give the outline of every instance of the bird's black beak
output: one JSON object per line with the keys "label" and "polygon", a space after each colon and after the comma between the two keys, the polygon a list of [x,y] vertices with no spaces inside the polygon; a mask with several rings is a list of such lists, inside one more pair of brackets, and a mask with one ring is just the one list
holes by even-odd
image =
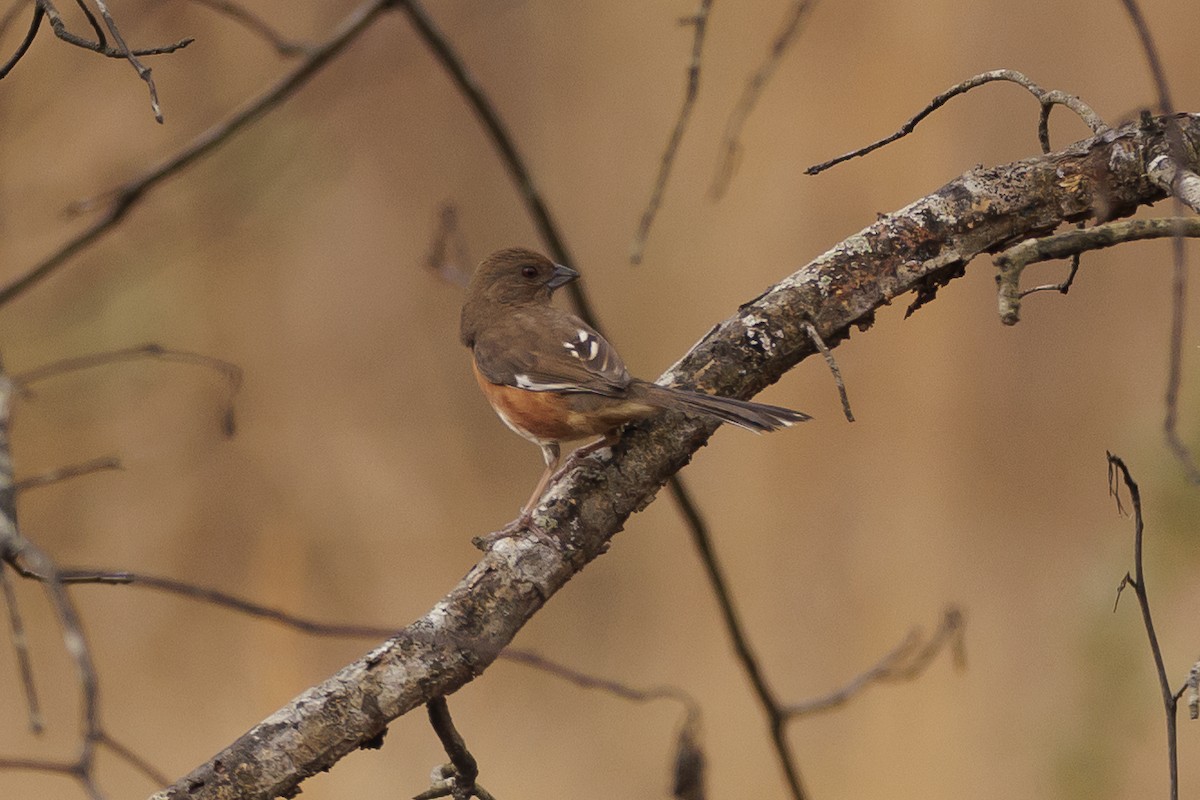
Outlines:
{"label": "bird's black beak", "polygon": [[556,263],[551,277],[547,284],[550,289],[554,290],[574,280],[579,277],[579,273],[575,270],[569,267]]}

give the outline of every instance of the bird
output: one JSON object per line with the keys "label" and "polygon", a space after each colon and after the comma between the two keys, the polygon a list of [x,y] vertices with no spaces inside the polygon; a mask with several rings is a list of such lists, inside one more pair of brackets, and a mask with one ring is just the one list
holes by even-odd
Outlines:
{"label": "bird", "polygon": [[621,426],[667,409],[715,419],[758,433],[772,431],[811,419],[810,415],[782,407],[708,394],[633,378],[612,344],[579,317],[551,305],[553,292],[580,277],[577,271],[528,248],[515,247],[495,251],[478,264],[467,287],[460,318],[460,341],[471,350],[473,375],[487,400],[507,427],[541,448],[546,467],[519,516],[501,533],[533,528],[532,511],[560,467],[562,444],[595,436],[602,438],[575,451],[576,458],[616,442]]}

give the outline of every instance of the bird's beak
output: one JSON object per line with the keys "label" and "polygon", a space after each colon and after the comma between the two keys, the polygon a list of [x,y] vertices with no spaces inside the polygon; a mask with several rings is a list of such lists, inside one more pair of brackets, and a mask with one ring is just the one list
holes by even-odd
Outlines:
{"label": "bird's beak", "polygon": [[556,263],[551,277],[547,284],[550,289],[554,290],[574,280],[579,277],[579,273],[575,270],[569,267]]}

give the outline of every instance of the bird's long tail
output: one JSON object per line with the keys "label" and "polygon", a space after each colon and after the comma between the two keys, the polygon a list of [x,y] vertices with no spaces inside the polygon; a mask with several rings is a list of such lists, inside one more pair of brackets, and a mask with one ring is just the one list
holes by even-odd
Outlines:
{"label": "bird's long tail", "polygon": [[644,382],[643,388],[649,401],[658,406],[711,417],[758,433],[772,431],[811,419],[807,414],[782,407],[721,396],[704,394],[687,390]]}

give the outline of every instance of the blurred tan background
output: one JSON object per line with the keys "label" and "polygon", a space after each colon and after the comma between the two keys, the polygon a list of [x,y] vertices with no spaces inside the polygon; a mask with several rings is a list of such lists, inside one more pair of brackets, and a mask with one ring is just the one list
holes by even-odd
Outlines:
{"label": "blurred tan background", "polygon": [[[150,341],[228,359],[246,370],[236,439],[219,436],[220,380],[202,370],[150,361],[87,371],[46,383],[16,409],[14,453],[22,476],[101,455],[118,454],[126,468],[25,494],[19,504],[24,531],[63,564],[119,567],[182,577],[325,620],[400,625],[425,612],[477,559],[469,539],[511,519],[542,467],[537,449],[505,430],[478,394],[457,336],[459,291],[422,267],[442,201],[457,203],[473,261],[500,245],[540,244],[490,144],[399,12],[382,21],[288,103],[144,200],[118,229],[0,314],[0,343],[9,369]],[[967,610],[969,669],[959,674],[943,656],[918,682],[872,689],[843,710],[792,725],[789,736],[813,797],[1112,798],[1166,793],[1165,745],[1156,682],[1132,593],[1111,613],[1115,585],[1132,563],[1132,526],[1106,494],[1104,450],[1125,456],[1144,492],[1150,589],[1171,678],[1178,685],[1199,653],[1196,517],[1200,501],[1162,445],[1170,245],[1144,244],[1089,256],[1070,296],[1032,296],[1015,330],[997,322],[992,265],[981,260],[907,322],[901,301],[836,351],[859,422],[846,424],[825,366],[810,358],[762,398],[813,412],[816,422],[769,438],[721,430],[684,473],[709,519],[756,649],[777,692],[796,701],[834,689],[954,601]],[[721,203],[706,197],[726,116],[786,15],[785,0],[714,4],[699,100],[642,266],[629,266],[628,247],[681,99],[692,32],[675,24],[695,2],[429,2],[430,9],[507,120],[569,242],[606,328],[635,373],[652,378],[733,308],[850,234],[973,167],[1035,155],[1037,104],[1018,87],[995,84],[954,101],[901,143],[813,179],[803,168],[891,132],[937,93],[974,73],[1005,66],[1081,96],[1111,122],[1132,116],[1154,96],[1134,34],[1118,2],[826,2],[818,6],[745,128],[740,169]],[[188,50],[152,61],[167,122],[157,126],[133,70],[42,36],[0,88],[0,279],[20,274],[85,222],[61,217],[64,206],[125,180],[173,152],[288,69],[260,40],[199,5],[133,1],[110,4],[131,43],[198,38]],[[675,684],[703,701],[712,797],[784,797],[779,770],[678,515],[667,497],[631,520],[610,551],[550,602],[515,642],[572,666],[636,685]],[[97,659],[106,727],[171,777],[187,772],[269,713],[367,649],[368,641],[317,641],[215,609],[126,587],[76,590]],[[660,704],[638,707],[500,662],[450,703],[482,767],[481,781],[499,797],[665,797],[678,709]],[[50,757],[74,753],[76,690],[52,620],[34,586],[20,586],[51,730],[38,742],[27,734],[11,649],[0,643],[0,754]],[[382,751],[358,753],[302,786],[307,798],[390,798],[418,793],[442,755],[421,713],[394,723]],[[1145,0],[1180,110],[1200,111],[1195,55],[1200,20],[1191,1]],[[321,39],[354,4],[265,0],[252,8],[296,39]],[[1199,321],[1194,312],[1185,347],[1182,433],[1198,448]],[[65,778],[0,772],[0,797],[82,797]],[[100,775],[110,797],[143,797],[155,787],[107,756]],[[1184,796],[1200,788],[1197,726],[1180,722]],[[1061,109],[1052,120],[1056,148],[1087,134]],[[1032,281],[1058,280],[1062,265],[1035,267]],[[8,54],[24,32],[24,19],[0,41]]]}

